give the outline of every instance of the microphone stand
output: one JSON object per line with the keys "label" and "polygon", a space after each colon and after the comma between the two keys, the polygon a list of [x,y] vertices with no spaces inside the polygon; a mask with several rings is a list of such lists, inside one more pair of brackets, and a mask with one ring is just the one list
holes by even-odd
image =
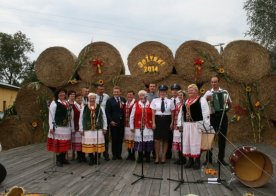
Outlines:
{"label": "microphone stand", "polygon": [[[216,180],[200,180],[198,181],[204,182],[208,182],[221,184],[228,189],[232,191],[232,189],[226,182],[226,180],[221,179],[221,163],[218,159],[218,176]],[[227,102],[224,102],[224,105],[222,115],[220,121],[218,130],[218,134],[222,134],[221,131],[222,122],[226,111],[226,108]],[[229,96],[229,94],[227,94],[227,99],[225,100],[228,100]]]}
{"label": "microphone stand", "polygon": [[[57,153],[53,152],[53,164],[49,169],[44,171],[45,174],[48,174],[47,177],[44,178],[44,181],[47,181],[49,177],[55,173],[58,173],[56,172],[60,173],[69,174],[73,175],[73,172],[69,172],[59,171],[57,170],[56,161],[56,154]],[[56,123],[54,122],[52,122],[53,126],[53,147],[55,150],[55,146],[54,142],[55,138],[55,133]],[[51,112],[50,113],[51,115]]]}
{"label": "microphone stand", "polygon": [[[82,179],[91,175],[95,173],[102,173],[107,175],[105,176],[114,177],[115,177],[115,174],[109,174],[105,172],[100,171],[99,164],[98,148],[98,137],[99,139],[98,131],[100,131],[96,128],[96,133],[97,133],[96,135],[97,139],[96,137],[97,149],[96,147],[97,151],[95,158],[96,156],[96,166],[95,170],[90,173],[89,173],[85,175],[81,176],[81,180]],[[97,127],[98,122],[101,110],[101,106],[100,106],[96,121],[96,127]]]}
{"label": "microphone stand", "polygon": [[[140,175],[138,174],[133,173],[134,177],[135,176],[139,178],[130,184],[133,185],[139,181],[145,179],[164,180],[162,179],[164,178],[151,177],[145,176],[144,173],[144,161],[142,156],[141,169],[141,173]],[[142,120],[140,128],[141,137],[143,138],[141,138],[142,142],[141,140],[142,146],[142,153],[144,150],[144,144],[143,135],[143,131],[145,127],[145,108],[146,100],[147,100],[145,96],[144,104],[143,102],[144,106],[144,107],[142,111]]]}

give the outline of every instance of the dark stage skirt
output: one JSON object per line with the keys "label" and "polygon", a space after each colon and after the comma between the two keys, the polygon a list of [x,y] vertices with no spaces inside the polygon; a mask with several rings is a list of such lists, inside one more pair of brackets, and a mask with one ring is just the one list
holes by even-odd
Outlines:
{"label": "dark stage skirt", "polygon": [[154,139],[158,139],[156,140],[163,139],[169,139],[170,135],[170,129],[171,119],[171,115],[156,115],[155,118],[156,129],[154,131]]}

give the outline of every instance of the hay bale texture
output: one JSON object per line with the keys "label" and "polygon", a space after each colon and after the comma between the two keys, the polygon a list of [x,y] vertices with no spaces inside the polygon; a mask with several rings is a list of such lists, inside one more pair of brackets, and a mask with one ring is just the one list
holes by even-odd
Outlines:
{"label": "hay bale texture", "polygon": [[175,56],[175,62],[174,64],[177,74],[181,76],[186,80],[192,83],[196,82],[195,81],[196,75],[196,70],[194,62],[194,60],[198,58],[203,59],[204,63],[201,70],[201,74],[199,78],[200,81],[205,82],[209,81],[212,75],[216,74],[216,69],[218,68],[221,63],[221,58],[218,52],[215,48],[215,47],[205,42],[193,40],[185,42],[177,49]]}
{"label": "hay bale texture", "polygon": [[106,91],[110,94],[108,95],[112,96],[112,89],[114,86],[118,86],[121,87],[122,95],[122,96],[126,97],[128,91],[132,90],[134,91],[136,96],[137,96],[138,91],[141,90],[145,89],[145,85],[142,80],[138,77],[137,77],[130,75],[121,75],[113,79],[112,83],[108,84],[108,86],[106,85],[107,86]]}
{"label": "hay bale texture", "polygon": [[234,41],[229,43],[225,48],[223,54],[223,64],[226,70],[228,75],[236,81],[248,84],[256,81],[260,79],[264,76],[267,75],[270,69],[270,59],[268,51],[263,47],[255,42],[243,40]]}
{"label": "hay bale texture", "polygon": [[53,100],[54,94],[53,96],[53,92],[49,88],[42,84],[37,82],[33,82],[35,83],[31,83],[24,86],[19,90],[17,95],[15,104],[17,113],[21,119],[25,122],[29,124],[35,121],[37,121],[36,122],[40,120],[41,110],[42,106],[40,105],[45,103],[40,103],[40,98],[46,98],[43,100],[49,100],[49,101]]}
{"label": "hay bale texture", "polygon": [[[78,70],[78,74],[82,81],[89,83],[93,83],[95,84],[99,82],[99,80],[103,80],[105,83],[112,80],[112,78],[119,75],[124,72],[124,65],[121,56],[119,52],[115,47],[108,43],[104,42],[94,42],[83,48],[78,57],[78,60],[81,64]],[[98,68],[97,64],[97,59],[99,63],[103,63]]]}
{"label": "hay bale texture", "polygon": [[168,47],[163,44],[159,42],[153,41],[148,41],[140,44],[133,48],[131,52],[128,57],[128,65],[131,75],[136,76],[141,78],[144,83],[155,82],[159,81],[165,78],[171,74],[173,67],[174,60],[172,51]]}
{"label": "hay bale texture", "polygon": [[63,47],[50,47],[42,52],[39,56],[36,62],[35,66],[35,70],[38,80],[47,86],[52,87],[59,87],[65,85],[71,78],[74,75],[75,67],[76,56],[71,52],[67,49]]}

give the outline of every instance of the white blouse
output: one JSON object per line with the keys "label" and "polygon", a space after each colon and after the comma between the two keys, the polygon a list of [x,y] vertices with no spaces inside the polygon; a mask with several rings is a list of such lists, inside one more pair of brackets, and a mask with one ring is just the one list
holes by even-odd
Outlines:
{"label": "white blouse", "polygon": [[164,99],[165,110],[162,114],[161,109],[161,105],[162,101],[161,98],[157,98],[153,99],[150,105],[151,109],[155,110],[155,115],[171,115],[172,112],[175,108],[174,104],[172,100],[167,98],[166,96]]}

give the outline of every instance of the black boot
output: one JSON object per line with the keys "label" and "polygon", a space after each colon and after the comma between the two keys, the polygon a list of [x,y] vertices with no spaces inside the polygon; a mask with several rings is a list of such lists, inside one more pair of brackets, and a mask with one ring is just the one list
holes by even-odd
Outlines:
{"label": "black boot", "polygon": [[194,162],[193,158],[189,157],[189,159],[187,163],[185,164],[185,168],[192,168],[194,164]]}
{"label": "black boot", "polygon": [[138,158],[137,163],[142,163],[143,159],[143,152],[138,152]]}
{"label": "black boot", "polygon": [[196,170],[200,169],[200,157],[196,158],[195,159],[193,169]]}
{"label": "black boot", "polygon": [[77,160],[80,164],[82,161],[82,152],[81,151],[77,151]]}
{"label": "black boot", "polygon": [[179,165],[186,164],[186,159],[183,155],[181,151],[178,151],[178,158],[179,156],[178,160],[177,160],[173,163]]}
{"label": "black boot", "polygon": [[132,149],[131,158],[132,162],[133,161],[137,160],[135,158],[135,151],[136,150]]}
{"label": "black boot", "polygon": [[62,159],[61,154],[57,155],[56,156],[56,166],[61,167],[63,167]]}
{"label": "black boot", "polygon": [[94,157],[93,153],[89,153],[89,163],[87,164],[92,165],[94,164]]}
{"label": "black boot", "polygon": [[131,149],[128,148],[128,155],[126,159],[127,160],[131,160]]}
{"label": "black boot", "polygon": [[66,165],[70,164],[68,160],[66,158],[66,153],[62,153],[61,156],[62,154],[62,163]]}
{"label": "black boot", "polygon": [[212,154],[213,154],[211,150],[207,150],[209,151],[206,151],[206,158],[204,162],[203,163],[204,167],[205,166],[209,163],[210,164],[212,164]]}
{"label": "black boot", "polygon": [[86,162],[85,163],[87,162],[86,156],[84,152],[81,152],[81,158],[82,162]]}
{"label": "black boot", "polygon": [[94,158],[95,156],[94,163],[95,164],[100,164],[100,159],[98,155],[99,155],[99,153],[95,153]]}
{"label": "black boot", "polygon": [[146,156],[146,163],[150,163],[150,152],[145,152]]}

